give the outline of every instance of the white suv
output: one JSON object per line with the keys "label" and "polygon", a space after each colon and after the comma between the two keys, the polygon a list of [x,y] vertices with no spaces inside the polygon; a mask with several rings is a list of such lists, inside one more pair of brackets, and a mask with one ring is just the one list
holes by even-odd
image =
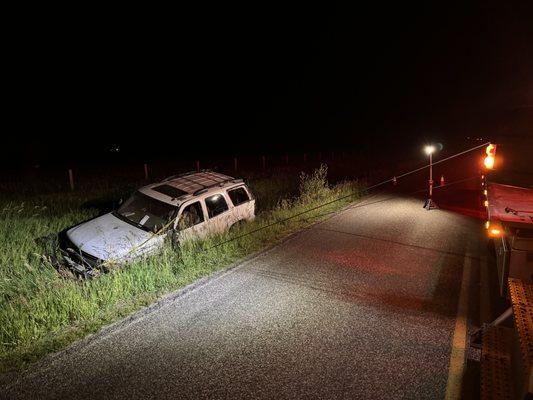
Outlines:
{"label": "white suv", "polygon": [[165,239],[169,234],[176,243],[225,231],[241,221],[252,221],[255,216],[255,201],[251,192],[242,180],[210,171],[202,171],[169,177],[161,182],[142,187],[116,210],[80,224],[64,232],[60,237],[60,248],[65,260],[75,272],[88,276],[97,275],[99,266],[103,261],[114,262],[125,262],[141,256],[153,253],[162,248]]}

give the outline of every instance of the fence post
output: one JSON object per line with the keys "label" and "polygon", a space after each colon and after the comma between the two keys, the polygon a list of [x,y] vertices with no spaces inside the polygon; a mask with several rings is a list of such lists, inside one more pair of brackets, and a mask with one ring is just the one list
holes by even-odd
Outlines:
{"label": "fence post", "polygon": [[266,158],[263,154],[262,159],[262,167],[264,171],[266,168]]}
{"label": "fence post", "polygon": [[237,171],[238,167],[238,162],[237,157],[234,157],[234,171]]}
{"label": "fence post", "polygon": [[74,181],[73,170],[71,169],[68,170],[69,179],[70,189],[73,190],[74,190]]}
{"label": "fence post", "polygon": [[199,172],[200,172],[200,161],[198,160],[196,160],[196,171]]}
{"label": "fence post", "polygon": [[144,174],[145,180],[148,180],[148,166],[146,162],[144,165]]}

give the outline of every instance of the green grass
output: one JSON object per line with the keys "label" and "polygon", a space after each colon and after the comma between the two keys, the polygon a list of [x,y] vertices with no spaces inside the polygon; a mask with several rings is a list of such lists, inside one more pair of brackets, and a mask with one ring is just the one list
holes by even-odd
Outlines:
{"label": "green grass", "polygon": [[[311,174],[294,177],[279,174],[276,178],[252,178],[249,183],[256,196],[258,214],[255,221],[231,232],[201,241],[185,243],[178,253],[168,245],[158,254],[137,261],[92,280],[82,281],[62,276],[54,269],[46,257],[46,241],[36,240],[98,215],[100,210],[90,205],[105,203],[127,195],[135,185],[126,185],[119,189],[107,187],[85,188],[73,193],[51,193],[41,196],[27,196],[25,202],[13,195],[9,198],[3,195],[0,201],[0,371],[20,369],[48,353],[59,350],[75,340],[92,332],[153,302],[164,294],[182,287],[227,266],[251,253],[256,252],[315,221],[328,213],[339,209],[358,197],[361,188],[357,182],[346,182],[331,186],[327,183],[325,166]],[[354,195],[294,218],[290,216],[350,194]],[[231,239],[270,224],[274,225],[235,240]]]}

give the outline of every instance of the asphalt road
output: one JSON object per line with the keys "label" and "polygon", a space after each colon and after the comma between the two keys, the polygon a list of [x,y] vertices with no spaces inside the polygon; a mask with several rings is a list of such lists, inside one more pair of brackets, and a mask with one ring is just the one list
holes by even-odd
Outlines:
{"label": "asphalt road", "polygon": [[481,247],[481,222],[449,211],[439,210],[425,211],[420,200],[402,197],[386,200],[386,195],[365,200],[372,205],[348,209],[294,236],[282,244],[196,287],[129,321],[76,344],[69,350],[46,360],[1,388],[2,397],[20,399],[95,398],[118,399],[156,398],[161,399],[243,398],[436,399],[444,397],[448,378],[452,339],[456,323],[457,308],[464,265],[477,261]]}

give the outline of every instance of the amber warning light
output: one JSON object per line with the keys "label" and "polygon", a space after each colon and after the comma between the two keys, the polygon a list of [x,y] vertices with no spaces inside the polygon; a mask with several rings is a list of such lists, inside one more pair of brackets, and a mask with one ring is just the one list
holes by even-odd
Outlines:
{"label": "amber warning light", "polygon": [[492,221],[487,221],[485,226],[486,226],[488,236],[492,238],[501,237],[504,235],[503,227],[499,223]]}
{"label": "amber warning light", "polygon": [[495,161],[495,157],[497,145],[490,143],[486,148],[486,156],[484,160],[485,169],[486,168],[490,170],[494,168]]}

